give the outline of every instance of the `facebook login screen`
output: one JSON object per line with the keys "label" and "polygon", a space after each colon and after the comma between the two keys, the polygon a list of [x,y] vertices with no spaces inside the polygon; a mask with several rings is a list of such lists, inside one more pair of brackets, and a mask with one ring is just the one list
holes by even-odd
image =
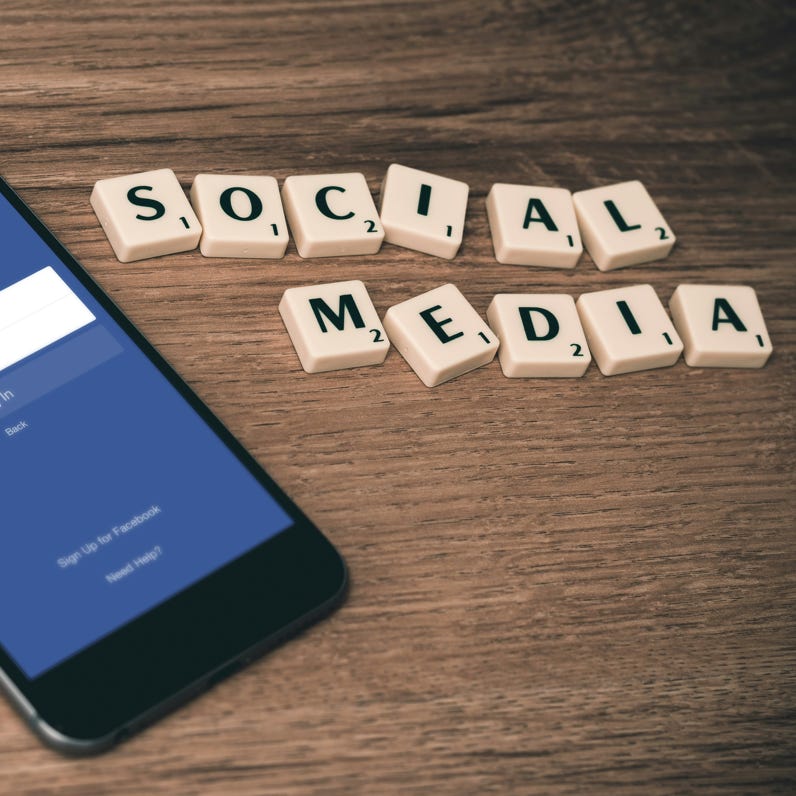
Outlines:
{"label": "facebook login screen", "polygon": [[0,644],[30,679],[36,677],[289,526],[293,521],[207,426],[4,197],[0,196],[0,623]]}

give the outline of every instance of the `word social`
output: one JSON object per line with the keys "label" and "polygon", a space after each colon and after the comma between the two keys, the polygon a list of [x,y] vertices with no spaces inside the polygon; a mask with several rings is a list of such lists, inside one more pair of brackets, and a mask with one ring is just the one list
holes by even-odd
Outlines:
{"label": "word social", "polygon": [[[572,296],[556,294],[497,294],[487,310],[488,326],[455,285],[447,284],[392,306],[380,321],[362,281],[348,281],[286,289],[278,308],[305,371],[312,373],[382,363],[393,344],[426,386],[433,387],[490,362],[497,354],[506,377],[580,377],[594,358],[604,376],[673,365],[684,351],[688,366],[760,368],[773,352],[754,288],[737,285],[679,285],[669,301],[670,318],[651,285],[637,285]],[[283,258],[291,232],[301,258],[377,254],[384,241],[446,259],[455,257],[462,242],[469,188],[464,182],[393,163],[386,169],[378,212],[363,174],[358,173],[288,176],[281,189],[272,176],[200,174],[193,179],[189,201],[172,170],[164,169],[101,180],[95,184],[90,201],[120,262],[126,262],[199,248],[206,257]],[[485,204],[496,259],[499,263],[554,268],[574,268],[585,247],[601,272],[666,258],[677,238],[641,182],[632,181],[575,192],[560,188],[497,183],[490,190]]]}

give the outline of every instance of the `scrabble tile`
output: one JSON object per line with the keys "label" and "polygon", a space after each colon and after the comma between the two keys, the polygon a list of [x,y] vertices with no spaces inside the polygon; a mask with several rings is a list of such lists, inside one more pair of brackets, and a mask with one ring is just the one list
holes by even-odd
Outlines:
{"label": "scrabble tile", "polygon": [[526,265],[562,268],[574,268],[583,250],[571,193],[566,189],[506,184],[493,184],[486,200],[487,214],[497,261],[506,264]]}
{"label": "scrabble tile", "polygon": [[447,259],[453,258],[461,245],[469,191],[468,185],[462,182],[397,164],[392,164],[388,167],[381,189],[381,218],[385,231],[385,240],[390,243]]}
{"label": "scrabble tile", "polygon": [[197,245],[202,231],[201,226],[173,171],[168,168],[100,180],[95,183],[90,199],[91,204],[119,260],[127,262],[194,249]]}
{"label": "scrabble tile", "polygon": [[584,245],[601,272],[662,259],[668,255],[675,241],[675,236],[641,182],[632,181],[578,192],[572,195]]}
{"label": "scrabble tile", "polygon": [[426,386],[433,387],[488,363],[494,358],[499,342],[497,337],[453,284],[447,284],[389,308],[384,318],[384,324],[391,341]]}
{"label": "scrabble tile", "polygon": [[679,285],[670,299],[669,306],[675,326],[684,342],[686,363],[693,367],[721,367],[760,368],[766,363],[773,350],[755,291],[752,287],[736,285]]}
{"label": "scrabble tile", "polygon": [[389,340],[362,281],[349,281],[286,289],[279,305],[279,310],[305,372],[315,373],[383,363],[389,348]]}
{"label": "scrabble tile", "polygon": [[651,285],[636,285],[581,295],[576,304],[589,346],[601,372],[606,376],[674,365],[682,352],[683,344],[657,295]]}
{"label": "scrabble tile", "polygon": [[203,228],[200,244],[200,252],[207,257],[280,258],[284,256],[288,240],[287,225],[276,179],[269,176],[199,174],[195,178],[190,191],[191,202]]}
{"label": "scrabble tile", "polygon": [[375,254],[379,251],[384,237],[384,232],[366,181],[361,173],[289,176],[283,185],[282,196],[288,221],[300,255],[304,258],[351,255]]}
{"label": "scrabble tile", "polygon": [[573,297],[562,294],[499,294],[494,297],[487,311],[488,323],[500,339],[499,358],[504,375],[508,377],[581,377],[592,359]]}

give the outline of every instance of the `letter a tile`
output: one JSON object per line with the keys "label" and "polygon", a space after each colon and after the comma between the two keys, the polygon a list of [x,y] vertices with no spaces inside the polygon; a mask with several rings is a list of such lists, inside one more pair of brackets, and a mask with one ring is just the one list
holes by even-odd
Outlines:
{"label": "letter a tile", "polygon": [[571,194],[567,189],[505,184],[493,184],[486,201],[486,206],[496,259],[499,263],[573,269],[583,251]]}
{"label": "letter a tile", "polygon": [[661,259],[669,255],[676,238],[641,182],[631,181],[578,192],[572,195],[583,241],[598,269],[606,271]]}
{"label": "letter a tile", "polygon": [[737,285],[679,285],[669,303],[673,321],[684,342],[686,363],[693,367],[717,367],[760,368],[766,363],[773,350],[756,294],[752,287]]}
{"label": "letter a tile", "polygon": [[196,249],[202,230],[201,226],[173,171],[168,168],[96,181],[90,198],[90,202],[119,260],[126,262]]}
{"label": "letter a tile", "polygon": [[499,344],[498,338],[454,285],[447,284],[393,306],[385,313],[384,324],[392,342],[426,386],[433,387],[488,363],[494,358]]}
{"label": "letter a tile", "polygon": [[315,373],[383,363],[389,348],[389,340],[362,281],[353,280],[314,286],[290,288],[285,291],[279,305],[279,311],[305,372]]}
{"label": "letter a tile", "polygon": [[589,346],[601,372],[606,376],[674,365],[683,350],[683,344],[657,295],[651,285],[638,285],[585,294],[581,295],[576,304]]}

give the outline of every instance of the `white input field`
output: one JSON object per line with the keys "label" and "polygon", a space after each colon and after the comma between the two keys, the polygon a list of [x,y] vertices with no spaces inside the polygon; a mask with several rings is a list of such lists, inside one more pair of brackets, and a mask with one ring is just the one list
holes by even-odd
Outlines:
{"label": "white input field", "polygon": [[95,316],[91,312],[67,285],[52,267],[47,267],[0,291],[0,372],[95,320]]}

